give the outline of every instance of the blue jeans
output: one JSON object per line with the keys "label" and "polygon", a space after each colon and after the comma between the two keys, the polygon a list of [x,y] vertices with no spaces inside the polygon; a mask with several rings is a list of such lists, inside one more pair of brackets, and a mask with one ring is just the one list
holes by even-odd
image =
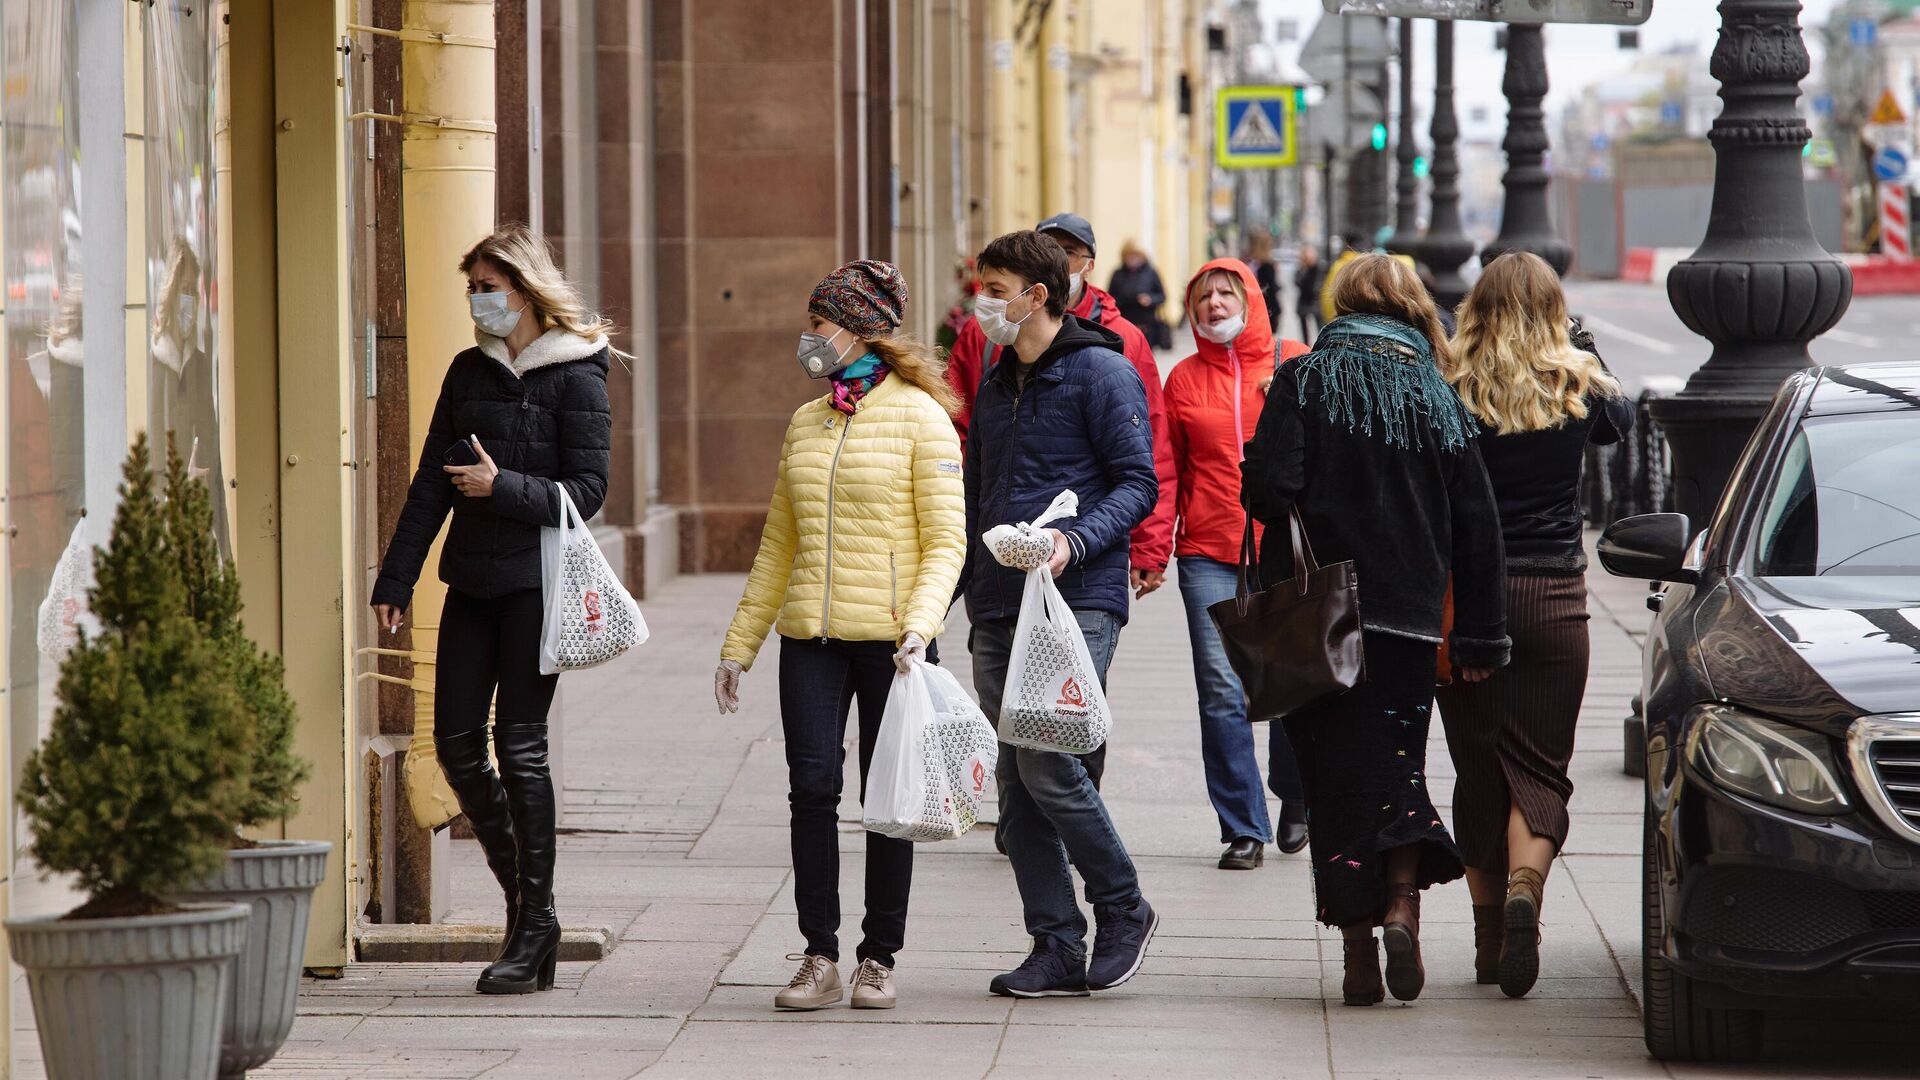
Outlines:
{"label": "blue jeans", "polygon": [[[1137,873],[1083,764],[1075,755],[1016,748],[1002,742],[996,779],[1000,798],[1000,825],[1021,897],[1027,930],[1035,939],[1082,958],[1088,924],[1076,900],[1069,860],[1084,878],[1086,898],[1098,914],[1130,909],[1141,900]],[[975,624],[972,643],[975,685],[984,712],[997,726],[1016,624],[1012,619]],[[1092,609],[1075,613],[1103,688],[1120,629],[1117,616]]]}
{"label": "blue jeans", "polygon": [[[1245,837],[1270,843],[1272,830],[1254,749],[1254,726],[1247,721],[1244,688],[1229,663],[1218,632],[1207,610],[1208,606],[1236,595],[1237,567],[1205,557],[1182,556],[1177,559],[1178,582],[1187,613],[1199,707],[1202,757],[1210,798],[1220,823],[1222,843]],[[1284,803],[1300,805],[1304,799],[1297,763],[1283,724],[1269,722],[1269,782],[1274,795]]]}

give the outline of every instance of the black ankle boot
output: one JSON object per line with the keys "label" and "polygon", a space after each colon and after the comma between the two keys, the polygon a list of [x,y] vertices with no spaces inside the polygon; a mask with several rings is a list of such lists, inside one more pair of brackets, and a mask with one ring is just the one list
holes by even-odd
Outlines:
{"label": "black ankle boot", "polygon": [[484,727],[447,737],[435,736],[436,752],[443,771],[485,855],[489,867],[502,888],[505,902],[507,932],[501,947],[511,938],[519,910],[517,845],[507,795],[500,778],[495,773],[487,752],[488,730]]}
{"label": "black ankle boot", "polygon": [[1282,802],[1274,841],[1284,854],[1296,854],[1307,846],[1309,839],[1306,810],[1302,801]]}
{"label": "black ankle boot", "polygon": [[556,802],[549,769],[545,725],[511,725],[495,729],[495,744],[518,847],[518,916],[499,959],[482,973],[476,987],[481,993],[518,994],[553,988],[561,932],[553,903],[555,852]]}

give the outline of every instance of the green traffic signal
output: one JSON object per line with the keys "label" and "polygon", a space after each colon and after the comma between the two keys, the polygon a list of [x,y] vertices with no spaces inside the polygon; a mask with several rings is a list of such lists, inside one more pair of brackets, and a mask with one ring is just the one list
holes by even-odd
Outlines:
{"label": "green traffic signal", "polygon": [[1414,159],[1413,168],[1413,173],[1416,177],[1421,178],[1428,176],[1430,169],[1430,163],[1428,158],[1424,156],[1418,156]]}
{"label": "green traffic signal", "polygon": [[1381,151],[1386,148],[1388,141],[1388,129],[1384,123],[1376,123],[1373,128],[1371,141],[1372,147],[1375,151]]}

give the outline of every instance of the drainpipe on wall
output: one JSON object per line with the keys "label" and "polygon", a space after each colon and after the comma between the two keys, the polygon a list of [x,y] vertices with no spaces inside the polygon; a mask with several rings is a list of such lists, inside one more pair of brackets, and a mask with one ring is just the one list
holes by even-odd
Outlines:
{"label": "drainpipe on wall", "polygon": [[[405,255],[410,433],[415,445],[427,430],[443,379],[453,357],[475,343],[458,262],[467,249],[495,228],[495,28],[493,0],[405,0],[401,14],[403,101],[402,213]],[[413,806],[440,805],[448,818],[458,812],[433,754],[431,681],[416,680],[415,732],[407,763],[407,781]],[[411,615],[416,650],[436,654],[440,615],[446,592],[436,573],[442,540],[436,538],[414,594]]]}

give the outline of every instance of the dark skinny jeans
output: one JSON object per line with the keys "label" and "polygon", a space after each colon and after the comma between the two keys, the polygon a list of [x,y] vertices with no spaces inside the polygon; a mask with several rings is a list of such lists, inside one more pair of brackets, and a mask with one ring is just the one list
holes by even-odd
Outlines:
{"label": "dark skinny jeans", "polygon": [[[779,658],[780,703],[790,782],[791,839],[798,924],[809,954],[838,962],[839,892],[838,807],[842,792],[845,730],[850,708],[857,699],[859,715],[859,763],[863,803],[865,782],[894,674],[894,642],[782,638]],[[912,873],[913,843],[868,832],[866,836],[865,914],[857,956],[891,968],[903,943]]]}

